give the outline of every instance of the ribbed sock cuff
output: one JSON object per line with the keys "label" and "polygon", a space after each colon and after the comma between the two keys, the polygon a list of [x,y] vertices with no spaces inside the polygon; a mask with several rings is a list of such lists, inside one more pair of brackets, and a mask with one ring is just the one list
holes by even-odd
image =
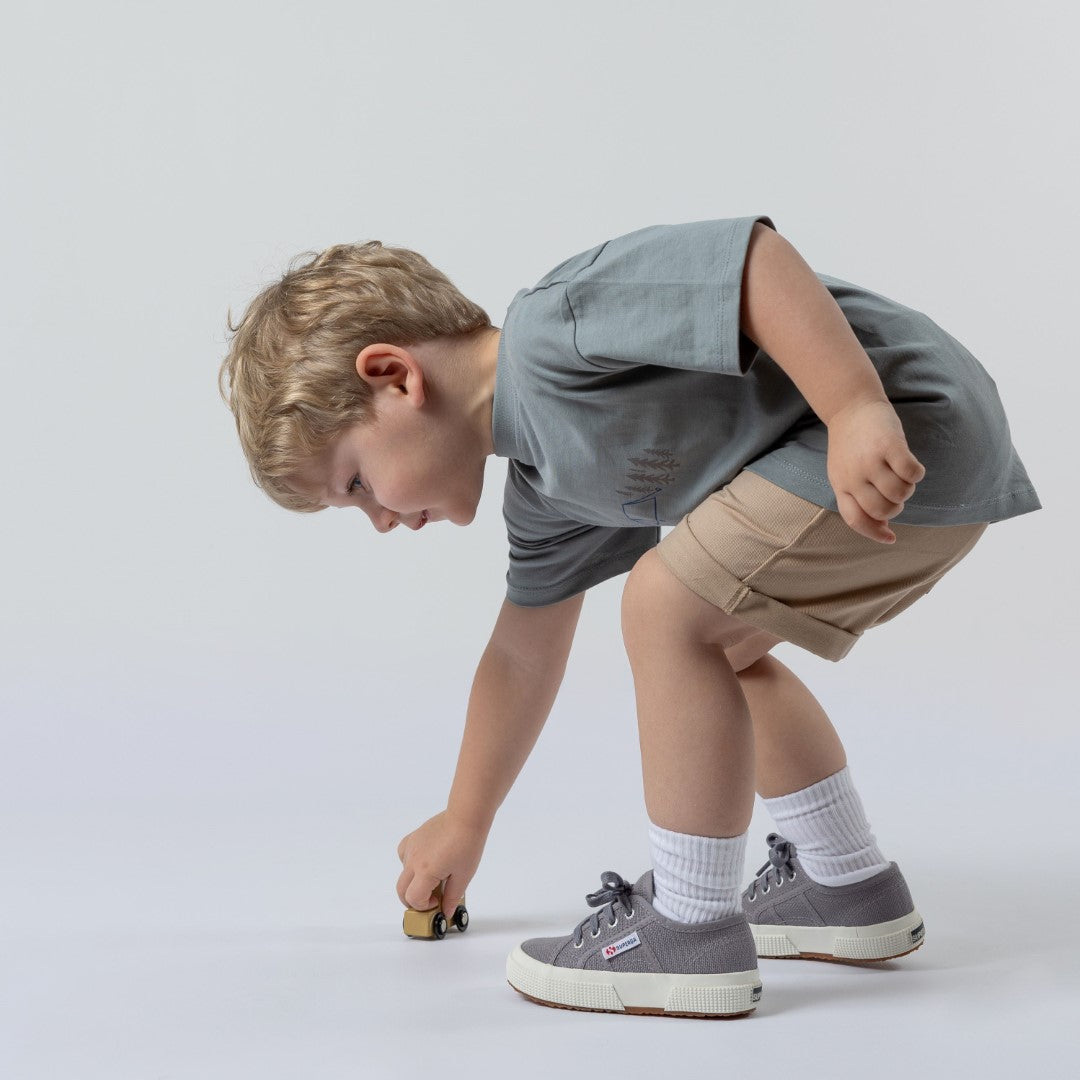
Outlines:
{"label": "ribbed sock cuff", "polygon": [[889,864],[877,846],[858,795],[847,766],[842,770],[802,790],[763,801],[782,835],[795,844],[798,858],[810,878],[821,884],[838,885],[864,880],[887,868]]}
{"label": "ribbed sock cuff", "polygon": [[649,834],[653,862],[654,898],[653,907],[664,917],[686,923],[708,922],[734,914],[741,908],[740,896],[747,838],[747,833],[728,838],[702,837],[670,831],[650,823]]}

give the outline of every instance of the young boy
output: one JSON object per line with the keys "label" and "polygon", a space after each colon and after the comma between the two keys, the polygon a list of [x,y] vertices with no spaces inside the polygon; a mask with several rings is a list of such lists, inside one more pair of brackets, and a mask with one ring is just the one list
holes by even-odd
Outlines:
{"label": "young boy", "polygon": [[[649,227],[608,241],[563,262],[511,302],[501,329],[417,253],[373,243],[331,247],[259,294],[242,317],[222,369],[253,478],[277,503],[299,512],[357,505],[379,530],[473,521],[489,455],[507,458],[504,512],[510,548],[507,595],[476,674],[448,807],[400,841],[399,899],[413,908],[433,907],[438,883],[449,916],[476,872],[493,818],[534,745],[558,691],[586,589],[627,570],[621,625],[635,687],[653,866],[633,884],[609,870],[587,902],[595,909],[565,937],[526,940],[507,960],[509,983],[532,1000],[559,1007],[697,1016],[745,1016],[760,998],[757,956],[794,956],[857,962],[902,956],[921,945],[924,926],[902,875],[876,844],[832,724],[806,686],[769,651],[783,640],[838,662],[864,632],[908,608],[970,551],[988,524],[1042,508],[1018,455],[992,378],[965,348],[923,314],[851,283],[812,271],[766,215]],[[755,788],[783,833],[769,835],[769,862],[741,894],[740,880]]]}

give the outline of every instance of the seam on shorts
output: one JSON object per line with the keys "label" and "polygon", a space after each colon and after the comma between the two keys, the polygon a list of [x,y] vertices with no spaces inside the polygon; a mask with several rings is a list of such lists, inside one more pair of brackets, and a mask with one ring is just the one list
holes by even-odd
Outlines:
{"label": "seam on shorts", "polygon": [[[746,585],[706,548],[693,532],[685,518],[657,549],[666,563],[672,551],[683,551],[690,559],[691,569],[698,563],[699,552],[707,562],[703,573],[693,573],[691,582],[683,579],[689,588],[717,608],[759,629],[764,630],[823,658],[835,661],[841,659],[851,648],[858,636],[835,625],[790,605],[769,594]],[[769,613],[768,618],[759,622],[740,611],[748,599],[756,609]],[[709,572],[708,563],[716,569]],[[664,554],[666,541],[668,554]]]}
{"label": "seam on shorts", "polygon": [[780,556],[788,552],[792,546],[800,542],[811,528],[826,514],[833,513],[826,508],[820,508],[813,518],[783,547],[776,550],[760,565],[741,580],[743,588],[738,597],[740,602],[750,590],[750,582],[755,579],[764,571]]}
{"label": "seam on shorts", "polygon": [[757,606],[775,614],[775,624],[765,631],[775,634],[787,642],[798,646],[822,658],[835,662],[845,657],[863,633],[850,631],[803,611],[767,594],[746,587],[729,613],[753,626],[760,625],[747,619],[739,609],[746,596],[753,596]]}

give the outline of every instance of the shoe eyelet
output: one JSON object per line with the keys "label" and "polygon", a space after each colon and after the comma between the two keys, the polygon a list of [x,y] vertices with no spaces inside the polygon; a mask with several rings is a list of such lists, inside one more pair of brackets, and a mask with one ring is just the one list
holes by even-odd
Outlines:
{"label": "shoe eyelet", "polygon": [[770,887],[771,886],[767,885],[763,887],[762,892],[763,893],[767,894],[769,891]]}
{"label": "shoe eyelet", "polygon": [[781,875],[777,883],[778,888],[783,885],[784,881],[784,877]]}
{"label": "shoe eyelet", "polygon": [[597,931],[590,934],[590,936],[594,938],[598,937],[600,932],[598,928]]}
{"label": "shoe eyelet", "polygon": [[793,881],[795,880],[797,876],[797,872],[795,870],[791,870],[790,880]]}
{"label": "shoe eyelet", "polygon": [[630,910],[629,913],[624,915],[625,920],[628,921],[634,917],[634,910]]}
{"label": "shoe eyelet", "polygon": [[579,949],[583,947],[583,942],[573,943],[572,947],[575,949]]}
{"label": "shoe eyelet", "polygon": [[612,921],[607,923],[608,928],[612,928],[616,926],[618,921],[617,917]]}

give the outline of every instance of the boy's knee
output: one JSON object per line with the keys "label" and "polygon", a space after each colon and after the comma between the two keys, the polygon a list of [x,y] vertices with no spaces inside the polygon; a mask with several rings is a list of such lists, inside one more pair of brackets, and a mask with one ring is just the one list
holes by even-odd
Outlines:
{"label": "boy's knee", "polygon": [[669,608],[669,603],[665,601],[665,594],[670,594],[672,587],[667,578],[674,578],[654,548],[640,557],[630,571],[624,584],[621,600],[621,620],[624,639],[629,638],[640,626],[655,624],[658,613]]}
{"label": "boy's knee", "polygon": [[621,618],[624,642],[628,650],[639,640],[660,633],[665,635],[684,634],[698,641],[717,644],[727,649],[737,645],[759,631],[705,600],[677,578],[654,548],[644,554],[630,571],[622,593]]}

